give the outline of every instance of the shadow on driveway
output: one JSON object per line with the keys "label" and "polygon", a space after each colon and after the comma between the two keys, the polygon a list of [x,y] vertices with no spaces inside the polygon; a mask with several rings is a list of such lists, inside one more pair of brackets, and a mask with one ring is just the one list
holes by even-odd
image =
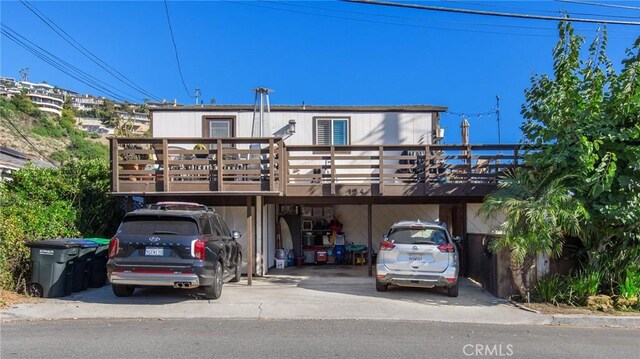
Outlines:
{"label": "shadow on driveway", "polygon": [[367,267],[339,266],[306,266],[302,267],[289,267],[282,270],[271,270],[264,279],[271,283],[297,287],[309,290],[375,298],[382,298],[411,303],[417,303],[440,306],[445,305],[484,307],[507,304],[506,300],[498,298],[486,292],[478,285],[463,277],[459,277],[459,296],[454,298],[446,296],[446,290],[439,288],[421,288],[390,286],[387,292],[377,292],[375,288],[375,278],[368,276]]}

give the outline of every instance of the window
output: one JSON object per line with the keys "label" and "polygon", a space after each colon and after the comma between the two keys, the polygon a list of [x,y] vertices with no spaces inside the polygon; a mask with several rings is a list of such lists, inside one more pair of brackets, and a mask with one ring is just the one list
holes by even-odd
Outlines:
{"label": "window", "polygon": [[[203,138],[231,138],[235,136],[234,129],[234,118],[224,117],[219,117],[203,116]],[[230,147],[230,144],[225,144],[224,147]],[[213,144],[209,147],[215,148],[215,144]]]}
{"label": "window", "polygon": [[190,218],[177,217],[140,216],[131,216],[124,219],[123,223],[120,226],[117,233],[136,235],[160,234],[177,235],[198,235],[199,233],[197,223]]}
{"label": "window", "polygon": [[315,145],[349,145],[349,118],[315,118]]}

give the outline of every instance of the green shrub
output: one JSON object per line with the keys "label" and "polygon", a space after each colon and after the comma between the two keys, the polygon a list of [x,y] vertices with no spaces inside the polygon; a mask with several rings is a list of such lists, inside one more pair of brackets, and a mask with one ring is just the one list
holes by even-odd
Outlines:
{"label": "green shrub", "polygon": [[627,299],[640,296],[640,269],[636,267],[637,268],[628,268],[625,273],[625,280],[620,284],[619,288],[620,292],[620,296]]}
{"label": "green shrub", "polygon": [[601,280],[603,276],[601,271],[596,269],[582,269],[576,273],[567,277],[566,278],[566,290],[564,295],[564,299],[567,304],[576,305],[584,305],[588,297],[598,294]]}
{"label": "green shrub", "polygon": [[13,181],[0,185],[0,270],[0,285],[3,289],[23,291],[29,276],[29,251],[25,244],[30,241],[52,238],[81,236],[90,237],[111,237],[123,214],[121,207],[116,199],[108,195],[110,183],[110,173],[107,161],[92,160],[90,161],[70,161],[58,168],[39,168],[29,166],[15,172]]}
{"label": "green shrub", "polygon": [[539,280],[537,284],[534,286],[533,291],[534,299],[542,302],[551,303],[555,305],[564,302],[565,284],[565,278],[557,274],[552,275],[546,276]]}

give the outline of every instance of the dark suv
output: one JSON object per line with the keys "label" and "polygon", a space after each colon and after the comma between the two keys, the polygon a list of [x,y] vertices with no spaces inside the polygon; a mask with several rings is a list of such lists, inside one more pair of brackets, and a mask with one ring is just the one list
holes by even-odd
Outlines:
{"label": "dark suv", "polygon": [[197,203],[177,202],[161,202],[144,209],[139,209],[126,214],[115,235],[110,242],[107,269],[114,294],[119,297],[131,296],[136,287],[151,286],[170,286],[175,288],[192,289],[196,288],[206,299],[218,299],[221,294],[223,281],[239,281],[241,277],[242,247],[237,241],[242,235],[237,231],[231,232],[225,222],[213,209]]}

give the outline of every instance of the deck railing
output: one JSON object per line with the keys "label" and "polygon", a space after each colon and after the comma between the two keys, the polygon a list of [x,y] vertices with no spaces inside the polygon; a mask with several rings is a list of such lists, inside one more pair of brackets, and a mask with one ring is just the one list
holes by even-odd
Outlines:
{"label": "deck railing", "polygon": [[[256,192],[289,195],[353,194],[354,190],[360,194],[381,195],[407,192],[406,187],[419,187],[425,191],[429,188],[446,185],[495,185],[500,175],[522,164],[519,145],[392,145],[314,146],[286,145],[281,138],[240,138],[218,139],[192,138],[111,138],[112,190],[117,193],[168,192]],[[202,144],[205,149],[194,149],[195,144]],[[393,187],[403,187],[405,192],[399,192]]]}

